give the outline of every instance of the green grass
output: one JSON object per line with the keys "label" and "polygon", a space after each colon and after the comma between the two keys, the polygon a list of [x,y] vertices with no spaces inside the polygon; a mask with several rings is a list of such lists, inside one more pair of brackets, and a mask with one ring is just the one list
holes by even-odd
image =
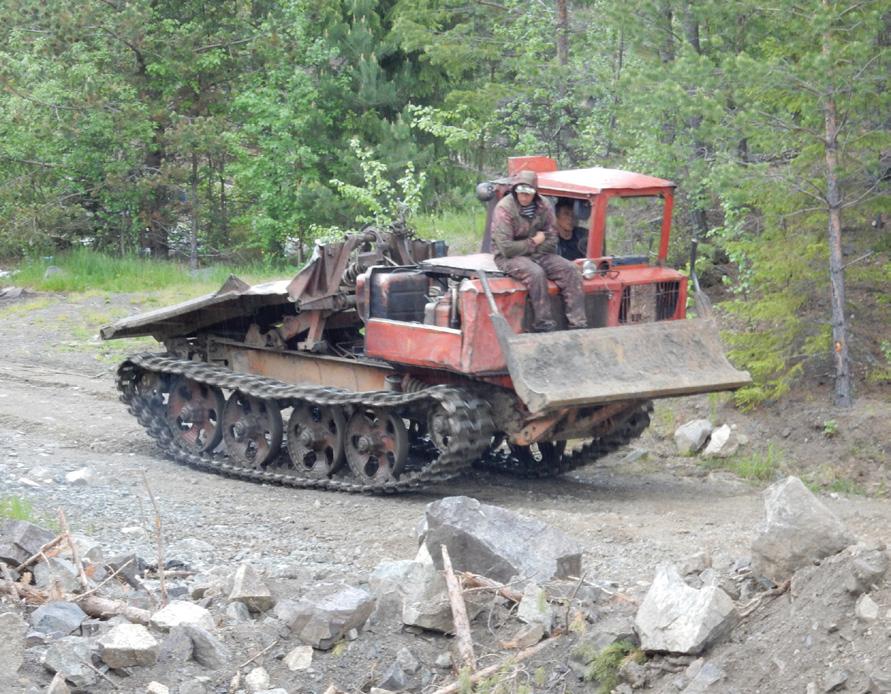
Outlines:
{"label": "green grass", "polygon": [[[271,267],[258,263],[241,266],[217,265],[191,273],[185,265],[171,261],[146,259],[133,256],[115,257],[87,249],[77,249],[59,254],[51,259],[38,258],[26,260],[18,269],[13,281],[17,285],[39,291],[68,292],[102,291],[109,292],[130,292],[159,290],[177,287],[189,287],[189,296],[216,290],[232,273],[249,282],[293,276],[298,269],[290,266]],[[46,270],[51,264],[62,271],[45,277]]]}
{"label": "green grass", "polygon": [[609,694],[619,683],[619,669],[626,661],[631,660],[642,662],[645,656],[643,652],[635,648],[633,644],[627,641],[619,641],[608,646],[598,653],[593,655],[593,659],[587,652],[580,653],[587,659],[591,658],[584,676],[585,681],[596,682],[598,686],[597,694]]}
{"label": "green grass", "polygon": [[449,252],[454,255],[475,253],[479,252],[484,230],[486,216],[484,208],[480,203],[468,209],[443,210],[439,212],[415,216],[411,221],[419,237],[431,240],[445,240],[449,246]]}
{"label": "green grass", "polygon": [[0,498],[0,520],[26,521],[58,533],[59,527],[59,521],[54,518],[35,513],[32,504],[26,499],[16,496],[9,496]]}
{"label": "green grass", "polygon": [[771,442],[766,449],[745,455],[736,455],[725,459],[719,458],[704,459],[701,464],[707,469],[722,469],[732,472],[742,479],[761,482],[773,480],[786,466],[785,460],[782,451]]}

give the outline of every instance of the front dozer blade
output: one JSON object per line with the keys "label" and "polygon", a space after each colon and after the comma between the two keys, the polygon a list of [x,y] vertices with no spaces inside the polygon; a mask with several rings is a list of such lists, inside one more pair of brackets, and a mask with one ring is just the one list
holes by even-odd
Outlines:
{"label": "front dozer blade", "polygon": [[652,322],[618,327],[538,333],[514,334],[501,315],[492,315],[493,320],[516,392],[532,412],[570,406],[580,406],[629,399],[645,399],[735,389],[752,383],[749,373],[735,369],[725,357],[714,321],[701,319]]}

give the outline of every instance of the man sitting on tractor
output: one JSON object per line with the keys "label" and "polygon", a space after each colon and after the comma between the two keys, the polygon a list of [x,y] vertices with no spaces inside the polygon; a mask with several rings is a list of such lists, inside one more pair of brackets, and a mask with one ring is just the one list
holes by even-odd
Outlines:
{"label": "man sitting on tractor", "polygon": [[587,327],[581,276],[575,265],[556,253],[558,236],[555,227],[555,217],[551,205],[537,193],[537,175],[531,171],[521,171],[516,176],[510,194],[504,195],[495,208],[492,227],[492,239],[495,247],[494,260],[498,269],[525,284],[531,302],[533,314],[533,331],[548,332],[556,329],[547,292],[547,280],[551,279],[557,284],[563,297],[569,329]]}

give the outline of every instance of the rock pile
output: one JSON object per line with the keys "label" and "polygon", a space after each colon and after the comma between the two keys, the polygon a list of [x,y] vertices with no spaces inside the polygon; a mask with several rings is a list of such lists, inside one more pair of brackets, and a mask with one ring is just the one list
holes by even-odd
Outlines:
{"label": "rock pile", "polygon": [[461,496],[429,503],[419,529],[415,558],[382,562],[364,579],[284,571],[275,575],[301,577],[297,586],[249,563],[190,570],[187,556],[205,551],[195,543],[184,543],[164,571],[144,556],[114,556],[86,538],[69,539],[25,522],[0,526],[0,692],[134,691],[153,694],[266,693],[421,692],[452,691],[469,678],[485,687],[534,681],[533,692],[565,691],[580,694],[595,684],[619,692],[832,691],[891,692],[889,555],[884,546],[859,544],[841,522],[794,477],[765,491],[765,522],[753,534],[751,557],[716,566],[704,550],[657,567],[651,584],[637,591],[583,577],[582,547],[573,539],[540,522]]}

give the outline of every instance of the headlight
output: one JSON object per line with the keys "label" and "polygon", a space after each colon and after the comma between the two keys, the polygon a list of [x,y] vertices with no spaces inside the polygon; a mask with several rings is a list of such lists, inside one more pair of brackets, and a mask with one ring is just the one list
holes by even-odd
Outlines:
{"label": "headlight", "polygon": [[597,267],[595,262],[590,259],[586,259],[582,265],[582,274],[584,279],[591,279],[595,277],[598,272]]}

